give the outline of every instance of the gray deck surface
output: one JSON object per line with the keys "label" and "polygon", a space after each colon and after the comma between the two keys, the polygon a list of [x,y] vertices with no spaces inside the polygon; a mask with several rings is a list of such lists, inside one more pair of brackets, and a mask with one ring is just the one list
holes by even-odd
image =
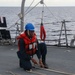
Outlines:
{"label": "gray deck surface", "polygon": [[[62,47],[48,46],[47,49],[48,53],[47,51],[47,59],[46,60],[49,67],[51,69],[62,71],[66,72],[73,73],[75,74],[75,48],[68,48]],[[12,75],[6,72],[7,71],[12,71],[13,73],[17,73],[17,75],[38,75],[36,74],[28,73],[23,70],[24,69],[19,68],[18,62],[18,58],[16,53],[18,49],[17,50],[17,46],[0,46],[0,74],[3,75]],[[52,72],[42,70],[36,69],[33,70],[39,72],[46,74],[47,75],[62,75],[64,74],[60,74]]]}

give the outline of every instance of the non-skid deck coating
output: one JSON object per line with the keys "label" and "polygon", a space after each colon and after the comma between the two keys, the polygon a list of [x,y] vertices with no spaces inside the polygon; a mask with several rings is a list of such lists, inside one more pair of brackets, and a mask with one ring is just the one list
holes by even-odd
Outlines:
{"label": "non-skid deck coating", "polygon": [[[48,46],[47,49],[48,53],[47,51],[47,59],[46,60],[49,67],[49,68],[54,70],[66,72],[75,74],[75,48],[68,48],[62,47]],[[18,58],[16,53],[18,49],[17,50],[17,46],[0,46],[0,75],[16,75],[14,74],[13,73],[17,73],[15,74],[18,75],[38,75],[34,73],[35,74],[31,73],[28,73],[23,70],[24,69],[19,68],[18,62]],[[63,75],[65,74],[61,74],[47,71],[38,69],[32,69],[35,71],[48,75]],[[8,72],[13,72],[11,73]],[[36,56],[35,57],[36,59]]]}

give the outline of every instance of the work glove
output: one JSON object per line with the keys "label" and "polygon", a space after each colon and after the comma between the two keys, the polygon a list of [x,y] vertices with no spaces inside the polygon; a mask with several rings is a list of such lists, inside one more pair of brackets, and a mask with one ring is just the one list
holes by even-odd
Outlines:
{"label": "work glove", "polygon": [[44,63],[43,65],[42,59],[39,59],[39,63],[40,67],[44,68]]}
{"label": "work glove", "polygon": [[38,64],[38,63],[35,59],[31,58],[31,59],[34,64]]}

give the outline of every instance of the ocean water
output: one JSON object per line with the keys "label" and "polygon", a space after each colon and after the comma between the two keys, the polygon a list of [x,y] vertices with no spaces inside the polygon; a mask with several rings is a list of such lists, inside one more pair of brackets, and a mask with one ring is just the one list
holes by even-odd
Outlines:
{"label": "ocean water", "polygon": [[[24,24],[29,23],[29,22],[33,23],[35,27],[35,31],[39,40],[40,36],[40,27],[41,19],[43,19],[44,27],[45,27],[46,33],[46,40],[54,40],[59,39],[60,29],[61,31],[62,22],[63,20],[68,21],[70,22],[65,22],[66,26],[66,29],[70,31],[66,31],[68,32],[66,33],[70,35],[67,35],[68,44],[70,44],[71,38],[72,40],[75,34],[75,7],[45,7],[44,9],[41,7],[37,7],[32,10],[30,9],[32,9],[32,7],[28,9],[28,7],[25,7],[25,11]],[[0,16],[2,17],[6,17],[7,25],[7,29],[10,30],[15,30],[13,29],[17,30],[16,29],[17,25],[16,27],[15,23],[19,23],[20,25],[20,19],[18,15],[21,11],[21,8],[19,7],[0,7]],[[51,41],[46,43],[52,44],[56,44],[59,42],[57,41]],[[13,35],[15,34],[11,34],[11,37],[15,37],[16,35],[17,34]],[[66,36],[62,35],[61,36],[62,39],[65,38],[65,37]],[[62,43],[65,42],[65,41],[66,40],[61,40]],[[11,31],[11,33],[16,33],[15,31]],[[43,18],[42,17],[42,9],[43,11]],[[63,30],[62,33],[63,35],[64,33],[64,32]],[[30,10],[32,11],[28,12]]]}

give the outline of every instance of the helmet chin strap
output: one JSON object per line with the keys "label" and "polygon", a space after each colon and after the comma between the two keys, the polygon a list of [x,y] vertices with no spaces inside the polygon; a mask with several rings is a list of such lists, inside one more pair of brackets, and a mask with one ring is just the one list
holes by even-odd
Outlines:
{"label": "helmet chin strap", "polygon": [[32,38],[32,35],[31,35],[29,30],[27,30],[27,36],[28,34],[29,38]]}
{"label": "helmet chin strap", "polygon": [[27,30],[27,33],[29,37],[30,35],[29,30]]}

